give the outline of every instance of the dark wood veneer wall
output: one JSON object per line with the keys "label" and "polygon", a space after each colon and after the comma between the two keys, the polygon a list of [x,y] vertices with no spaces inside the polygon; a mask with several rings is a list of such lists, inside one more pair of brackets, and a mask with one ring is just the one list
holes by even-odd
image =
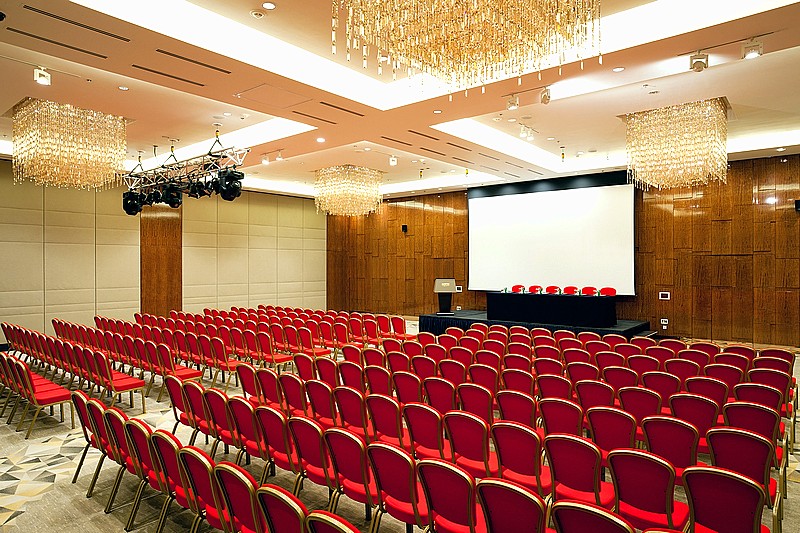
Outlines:
{"label": "dark wood veneer wall", "polygon": [[[800,342],[800,214],[794,210],[794,199],[800,199],[800,155],[731,162],[726,184],[665,191],[654,190],[635,193],[636,296],[619,298],[618,318],[649,320],[652,328],[670,335],[798,346]],[[435,277],[454,277],[466,288],[464,293],[454,295],[453,304],[468,309],[485,309],[485,294],[466,291],[468,267],[467,199],[464,192],[422,196],[384,203],[380,211],[367,217],[328,217],[327,299],[329,308],[416,315],[436,311],[436,301],[431,289]],[[671,300],[658,300],[659,291],[671,292]],[[668,330],[660,330],[660,318],[669,319]],[[408,224],[408,233],[401,232],[402,224]]]}
{"label": "dark wood veneer wall", "polygon": [[141,291],[140,304],[141,312],[168,317],[170,309],[180,310],[182,306],[182,208],[174,209],[165,205],[157,204],[153,206],[145,206],[140,216],[140,280]]}

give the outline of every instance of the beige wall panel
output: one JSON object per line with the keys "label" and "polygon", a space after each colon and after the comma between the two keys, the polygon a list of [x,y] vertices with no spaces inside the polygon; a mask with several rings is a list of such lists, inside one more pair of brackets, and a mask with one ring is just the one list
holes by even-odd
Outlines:
{"label": "beige wall panel", "polygon": [[304,226],[304,204],[310,200],[280,196],[277,200],[277,226],[284,228],[290,227],[301,228]]}
{"label": "beige wall panel", "polygon": [[14,184],[11,172],[11,161],[0,161],[0,206],[23,210],[37,210],[41,212],[44,205],[44,189],[29,182]]}
{"label": "beige wall panel", "polygon": [[35,242],[41,243],[43,239],[43,228],[41,224],[41,212],[5,209],[0,209],[11,215],[23,214],[32,216],[29,218],[38,219],[34,224],[22,223],[19,219],[15,219],[14,216],[9,216],[9,222],[0,221],[0,242],[22,242],[26,243]]}
{"label": "beige wall panel", "polygon": [[273,195],[261,194],[247,194],[249,201],[248,221],[251,226],[257,225],[264,226],[277,226],[277,209],[278,197]]}
{"label": "beige wall panel", "polygon": [[183,205],[184,227],[187,221],[203,221],[216,223],[217,219],[217,206],[216,197],[208,197],[199,199],[188,199]]}
{"label": "beige wall panel", "polygon": [[303,251],[279,249],[277,256],[277,277],[279,282],[299,282],[303,281],[304,272],[303,269]]}
{"label": "beige wall panel", "polygon": [[90,244],[68,244],[46,243],[45,248],[45,292],[56,290],[80,288],[93,288],[95,281],[95,247]]}
{"label": "beige wall panel", "polygon": [[26,243],[22,242],[0,242],[3,252],[2,269],[3,273],[0,277],[0,291],[15,291],[19,290],[40,291],[44,290],[43,267],[44,260],[43,251],[43,245],[39,242]]}
{"label": "beige wall panel", "polygon": [[303,253],[303,281],[316,281],[324,283],[326,272],[326,251],[324,250],[305,250]]}
{"label": "beige wall panel", "polygon": [[251,285],[261,282],[277,282],[277,251],[274,249],[251,249],[249,251],[249,277]]}
{"label": "beige wall panel", "polygon": [[[62,188],[46,187],[44,195],[44,208],[49,215],[58,212],[69,212],[81,215],[84,215],[88,213],[93,215],[95,211],[95,193],[90,191],[67,188]],[[120,210],[121,208],[121,198],[120,200]]]}
{"label": "beige wall panel", "polygon": [[326,215],[323,213],[318,213],[316,210],[315,203],[312,201],[304,204],[303,215],[304,222],[303,224],[304,228],[312,228],[322,230],[326,230]]}
{"label": "beige wall panel", "polygon": [[217,202],[218,221],[221,223],[229,223],[240,224],[246,227],[248,220],[248,207],[250,195],[244,194],[232,202],[226,201],[221,199],[217,196],[214,197]]}
{"label": "beige wall panel", "polygon": [[248,281],[248,250],[239,248],[232,248],[228,249],[220,249],[218,256],[218,284],[242,283],[246,284]]}
{"label": "beige wall panel", "polygon": [[139,264],[139,246],[105,245],[96,245],[96,284],[98,288],[134,288],[138,290],[140,273]]}

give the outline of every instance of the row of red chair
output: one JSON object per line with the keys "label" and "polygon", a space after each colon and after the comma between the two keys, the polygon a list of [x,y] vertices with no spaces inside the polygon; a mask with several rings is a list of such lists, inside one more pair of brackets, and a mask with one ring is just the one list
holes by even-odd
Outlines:
{"label": "row of red chair", "polygon": [[[25,439],[29,438],[38,417],[44,408],[49,407],[52,415],[53,407],[60,406],[61,422],[64,422],[64,404],[69,403],[69,391],[47,379],[32,372],[26,363],[5,352],[0,352],[0,385],[3,393],[7,393],[6,399],[0,412],[0,419],[13,399],[13,405],[7,423],[11,424],[16,413],[21,403],[26,403],[15,431],[20,431],[25,423],[26,416],[30,409],[34,409],[32,418]],[[72,416],[72,427],[75,428],[73,411]]]}
{"label": "row of red chair", "polygon": [[308,512],[304,504],[291,493],[275,485],[258,486],[250,474],[236,463],[224,462],[217,463],[202,449],[192,446],[185,446],[171,433],[161,430],[154,431],[149,425],[138,419],[130,419],[121,411],[113,407],[107,407],[97,399],[91,399],[81,391],[73,391],[72,401],[78,414],[87,444],[73,478],[75,484],[87,451],[94,446],[102,455],[87,492],[87,498],[92,496],[97,478],[107,457],[119,466],[115,482],[109,495],[105,510],[110,513],[124,474],[126,470],[140,481],[125,528],[126,532],[133,529],[140,502],[148,486],[165,496],[156,531],[160,533],[164,527],[169,506],[173,501],[196,514],[190,531],[195,531],[204,519],[214,528],[235,533],[266,533],[278,531],[309,531],[314,533],[344,532],[349,533],[358,531],[354,526],[339,516],[323,511]]}
{"label": "row of red chair", "polygon": [[20,356],[46,365],[44,379],[49,371],[61,372],[60,385],[69,375],[68,390],[77,378],[79,388],[88,383],[92,392],[95,388],[102,394],[112,397],[112,405],[124,393],[129,393],[131,406],[133,407],[133,393],[138,391],[141,395],[143,412],[146,412],[145,389],[145,381],[113,369],[113,360],[106,353],[75,343],[65,341],[14,325],[3,323],[2,328],[11,346]]}
{"label": "row of red chair", "polygon": [[576,286],[566,286],[562,288],[560,286],[552,285],[544,287],[537,285],[532,285],[527,287],[524,285],[518,284],[512,286],[510,292],[515,293],[527,293],[539,294],[543,293],[548,294],[559,294],[593,296],[616,296],[617,292],[613,287],[603,287],[599,290],[593,286],[586,286],[580,289]]}

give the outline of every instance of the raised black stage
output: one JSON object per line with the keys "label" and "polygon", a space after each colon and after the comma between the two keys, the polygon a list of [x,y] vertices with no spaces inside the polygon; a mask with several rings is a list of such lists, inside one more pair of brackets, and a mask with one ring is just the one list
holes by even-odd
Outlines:
{"label": "raised black stage", "polygon": [[486,311],[468,310],[460,310],[449,316],[432,314],[419,316],[419,331],[425,331],[438,335],[443,333],[447,327],[458,327],[466,330],[473,322],[482,322],[490,325],[501,324],[506,326],[521,325],[529,329],[536,327],[544,327],[552,331],[563,329],[576,332],[587,331],[593,331],[603,335],[609,333],[618,333],[628,338],[649,330],[649,322],[626,320],[618,320],[615,326],[600,328],[538,323],[520,322],[497,320],[488,320]]}

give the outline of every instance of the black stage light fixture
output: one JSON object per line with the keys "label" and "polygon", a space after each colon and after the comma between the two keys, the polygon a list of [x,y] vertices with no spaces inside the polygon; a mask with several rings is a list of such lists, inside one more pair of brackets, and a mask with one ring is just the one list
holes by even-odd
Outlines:
{"label": "black stage light fixture", "polygon": [[200,198],[206,196],[210,196],[213,190],[211,186],[210,182],[206,182],[198,180],[190,183],[187,187],[187,195],[192,198]]}
{"label": "black stage light fixture", "polygon": [[182,202],[182,193],[179,187],[175,182],[170,182],[164,189],[162,196],[162,201],[168,205],[172,208],[177,208],[181,206]]}
{"label": "black stage light fixture", "polygon": [[123,193],[122,197],[123,201],[123,208],[127,215],[134,216],[141,212],[142,208],[143,196],[142,194],[132,190],[130,190]]}
{"label": "black stage light fixture", "polygon": [[152,189],[146,196],[143,202],[146,205],[151,205],[162,202],[162,191],[158,189]]}
{"label": "black stage light fixture", "polygon": [[244,177],[244,173],[231,168],[226,168],[218,172],[218,180],[216,186],[216,190],[222,199],[228,201],[232,201],[241,195],[241,181]]}

